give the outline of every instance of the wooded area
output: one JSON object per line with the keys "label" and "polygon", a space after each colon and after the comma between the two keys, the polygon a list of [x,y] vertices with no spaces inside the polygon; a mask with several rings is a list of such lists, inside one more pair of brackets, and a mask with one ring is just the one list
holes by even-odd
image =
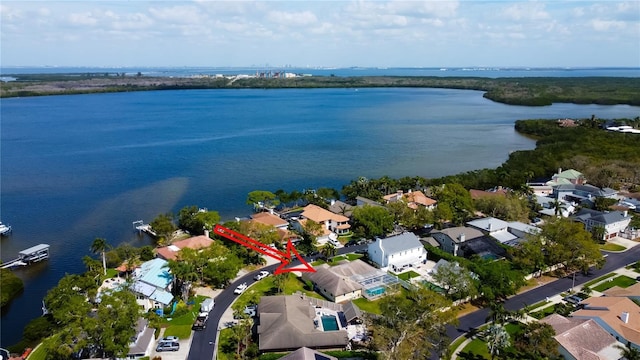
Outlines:
{"label": "wooded area", "polygon": [[505,78],[459,77],[419,77],[373,76],[344,77],[330,76],[309,76],[289,78],[256,78],[188,77],[149,77],[141,75],[133,75],[102,73],[88,73],[84,74],[8,74],[3,76],[14,77],[16,81],[0,82],[0,97],[18,97],[52,95],[160,90],[257,88],[262,89],[293,88],[357,88],[390,87],[439,88],[474,90],[485,91],[484,97],[500,103],[519,105],[538,106],[550,105],[554,103],[599,104],[608,105],[619,104],[640,105],[640,82],[635,78],[613,77],[540,77]]}

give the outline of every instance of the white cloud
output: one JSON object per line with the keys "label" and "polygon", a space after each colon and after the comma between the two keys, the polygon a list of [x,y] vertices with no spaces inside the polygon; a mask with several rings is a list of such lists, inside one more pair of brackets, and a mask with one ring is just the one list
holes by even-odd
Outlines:
{"label": "white cloud", "polygon": [[621,21],[595,19],[591,21],[591,26],[592,26],[594,30],[599,31],[620,30],[625,28],[625,22]]}
{"label": "white cloud", "polygon": [[549,13],[545,9],[545,4],[537,2],[529,2],[527,3],[518,3],[511,5],[504,9],[503,14],[508,18],[512,20],[518,21],[523,20],[528,21],[532,21],[545,20],[550,18]]}
{"label": "white cloud", "polygon": [[69,21],[72,25],[85,26],[94,26],[98,24],[98,20],[93,13],[89,12],[85,12],[83,13],[73,13],[68,16]]}
{"label": "white cloud", "polygon": [[318,20],[316,16],[313,12],[309,11],[297,12],[275,11],[269,11],[266,18],[271,22],[279,25],[291,27],[292,26],[307,26],[315,24]]}

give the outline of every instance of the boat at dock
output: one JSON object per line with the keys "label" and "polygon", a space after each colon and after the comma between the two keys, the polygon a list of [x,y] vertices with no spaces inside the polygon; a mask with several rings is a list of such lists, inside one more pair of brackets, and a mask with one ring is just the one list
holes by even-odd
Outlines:
{"label": "boat at dock", "polygon": [[2,224],[4,223],[0,222],[0,236],[2,236],[10,234],[12,231],[12,229],[10,225]]}

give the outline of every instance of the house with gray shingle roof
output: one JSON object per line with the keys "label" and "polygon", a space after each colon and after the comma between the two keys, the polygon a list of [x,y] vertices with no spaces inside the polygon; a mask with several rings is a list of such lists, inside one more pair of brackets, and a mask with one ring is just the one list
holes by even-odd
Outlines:
{"label": "house with gray shingle roof", "polygon": [[598,226],[604,228],[604,236],[602,240],[606,240],[618,236],[628,227],[631,221],[631,216],[629,216],[627,211],[615,211],[605,212],[589,209],[582,209],[571,218],[574,220],[583,223],[586,230],[590,232]]}
{"label": "house with gray shingle roof", "polygon": [[282,360],[337,360],[337,358],[322,353],[306,347],[302,347],[295,351],[279,359]]}
{"label": "house with gray shingle roof", "polygon": [[376,241],[368,245],[368,256],[372,261],[382,268],[389,268],[396,272],[406,267],[426,261],[427,254],[426,250],[416,235],[410,232],[405,233],[383,239],[377,238]]}
{"label": "house with gray shingle roof", "polygon": [[466,222],[468,225],[477,229],[501,243],[510,246],[514,246],[527,239],[527,236],[538,233],[541,229],[519,222],[508,222],[492,217],[487,217]]}
{"label": "house with gray shingle roof", "polygon": [[302,279],[311,281],[317,291],[331,301],[339,303],[362,297],[362,286],[353,277],[357,275],[365,277],[369,275],[377,273],[377,269],[360,260],[344,261],[338,265],[332,266],[325,264],[315,267],[316,272],[306,272],[302,274]]}
{"label": "house with gray shingle roof", "polygon": [[347,331],[339,326],[337,330],[330,330],[324,331],[324,326],[317,323],[317,308],[305,295],[289,295],[287,296],[263,296],[258,306],[259,323],[257,329],[259,340],[259,350],[265,352],[290,351],[305,347],[313,349],[344,349],[349,342],[349,337]]}

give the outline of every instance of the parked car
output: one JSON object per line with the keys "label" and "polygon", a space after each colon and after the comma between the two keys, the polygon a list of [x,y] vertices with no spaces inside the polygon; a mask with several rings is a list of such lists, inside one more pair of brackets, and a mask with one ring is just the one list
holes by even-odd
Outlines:
{"label": "parked car", "polygon": [[163,342],[175,342],[179,341],[179,338],[176,336],[166,336],[160,341]]}
{"label": "parked car", "polygon": [[562,299],[565,300],[565,301],[575,305],[579,304],[583,299],[575,295],[569,295]]}
{"label": "parked car", "polygon": [[178,351],[180,347],[179,343],[177,342],[166,342],[161,341],[156,348],[156,352],[169,351]]}
{"label": "parked car", "polygon": [[261,272],[256,275],[255,275],[254,279],[257,281],[261,280],[265,278],[271,274],[267,271],[259,271]]}
{"label": "parked car", "polygon": [[246,290],[248,286],[246,282],[237,286],[235,290],[234,289],[234,294],[238,294],[237,295],[241,294]]}

